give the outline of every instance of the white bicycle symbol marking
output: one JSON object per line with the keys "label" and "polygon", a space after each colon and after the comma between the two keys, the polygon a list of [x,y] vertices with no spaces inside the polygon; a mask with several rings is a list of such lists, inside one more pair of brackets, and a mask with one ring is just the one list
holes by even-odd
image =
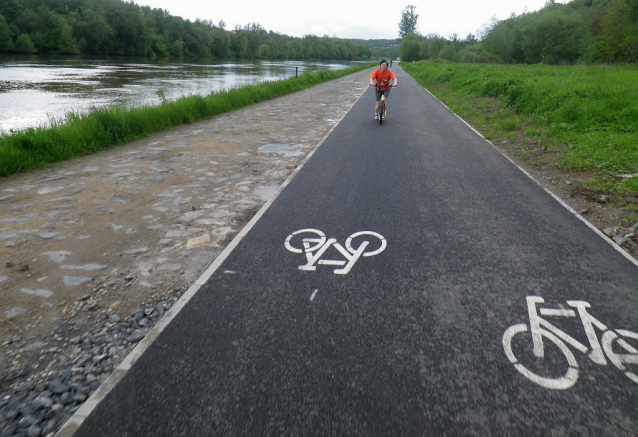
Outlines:
{"label": "white bicycle symbol marking", "polygon": [[[626,368],[625,364],[638,364],[638,350],[627,342],[626,339],[638,340],[638,333],[622,329],[610,330],[601,322],[587,312],[587,308],[591,308],[590,303],[583,301],[567,301],[567,305],[576,308],[592,351],[586,346],[539,316],[570,317],[576,317],[576,311],[569,309],[538,308],[538,313],[536,305],[544,303],[544,298],[537,296],[526,296],[529,318],[529,324],[518,324],[511,326],[505,331],[502,341],[506,356],[519,372],[532,381],[546,388],[560,390],[568,389],[575,384],[579,375],[578,364],[568,345],[584,353],[589,352],[588,356],[595,363],[601,365],[607,365],[606,358],[632,381],[638,384],[638,375]],[[567,360],[568,368],[565,374],[556,378],[541,376],[521,364],[514,354],[512,348],[512,339],[517,334],[527,332],[529,328],[531,332],[534,356],[542,359],[545,355],[543,337],[556,345],[560,350]],[[603,331],[601,342],[599,340],[595,328]],[[613,350],[622,349],[622,353],[618,353]],[[614,341],[618,347],[614,348]]]}
{"label": "white bicycle symbol marking", "polygon": [[[376,255],[385,250],[387,243],[386,239],[381,235],[375,232],[367,231],[356,232],[347,238],[345,244],[345,248],[334,238],[327,239],[325,235],[322,231],[315,229],[302,229],[292,233],[286,238],[285,245],[286,249],[294,253],[305,253],[306,257],[307,263],[298,267],[299,270],[310,271],[316,271],[316,264],[322,265],[345,266],[334,270],[334,274],[347,274],[358,260],[361,257],[368,257]],[[320,259],[332,245],[345,257],[345,260],[338,260]],[[364,236],[380,241],[380,246],[374,250],[366,252],[366,248],[372,243],[367,239],[363,240],[356,249],[353,246],[353,242]]]}

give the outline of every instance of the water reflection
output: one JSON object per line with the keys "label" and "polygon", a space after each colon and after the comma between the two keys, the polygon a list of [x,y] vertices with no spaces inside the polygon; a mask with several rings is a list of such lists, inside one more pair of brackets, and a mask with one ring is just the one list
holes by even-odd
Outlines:
{"label": "water reflection", "polygon": [[253,61],[186,61],[146,60],[142,62],[135,59],[51,59],[26,57],[0,57],[0,130],[6,132],[44,125],[54,120],[62,120],[68,112],[85,112],[91,108],[115,104],[127,107],[161,103],[156,93],[160,88],[168,101],[187,95],[206,95],[211,92],[238,86],[293,77],[297,67],[299,73],[330,69],[335,70],[351,66],[355,62]]}

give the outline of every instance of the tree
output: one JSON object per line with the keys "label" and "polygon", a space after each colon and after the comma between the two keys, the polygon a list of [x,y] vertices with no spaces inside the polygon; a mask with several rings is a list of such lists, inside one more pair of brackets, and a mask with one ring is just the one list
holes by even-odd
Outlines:
{"label": "tree", "polygon": [[0,53],[5,52],[9,52],[13,47],[12,33],[3,15],[0,14]]}
{"label": "tree", "polygon": [[638,23],[632,23],[632,11],[629,3],[622,0],[613,0],[607,10],[606,14],[603,18],[601,25],[602,32],[599,38],[601,42],[602,53],[606,60],[613,62],[624,61],[637,62],[636,58],[638,47],[637,41],[638,37]]}
{"label": "tree", "polygon": [[408,34],[412,33],[417,34],[417,26],[418,14],[416,14],[416,6],[412,5],[408,5],[403,11],[401,20],[399,24],[399,35],[401,39],[405,38]]}
{"label": "tree", "polygon": [[401,61],[408,62],[419,60],[419,37],[413,33],[409,33],[411,34],[407,34],[400,47],[400,55]]}
{"label": "tree", "polygon": [[23,34],[18,36],[15,42],[14,51],[21,53],[31,54],[32,53],[36,53],[37,51],[30,38],[28,34]]}

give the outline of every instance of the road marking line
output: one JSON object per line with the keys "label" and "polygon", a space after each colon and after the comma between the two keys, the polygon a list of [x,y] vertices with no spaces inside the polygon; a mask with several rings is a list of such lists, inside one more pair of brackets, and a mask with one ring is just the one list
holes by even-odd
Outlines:
{"label": "road marking line", "polygon": [[470,125],[465,120],[455,113],[446,105],[424,87],[422,87],[423,89],[448,110],[485,141],[489,144],[504,157],[514,165],[542,189],[551,196],[565,208],[574,215],[597,234],[600,237],[609,244],[627,259],[636,266],[638,266],[638,261],[631,255],[625,251],[617,244],[606,236],[605,234],[592,224],[560,198],[544,186],[528,172],[516,163],[502,151],[495,146],[492,142],[488,140],[479,132]]}
{"label": "road marking line", "polygon": [[313,301],[318,291],[318,289],[315,289],[312,294],[310,298],[310,301]]}

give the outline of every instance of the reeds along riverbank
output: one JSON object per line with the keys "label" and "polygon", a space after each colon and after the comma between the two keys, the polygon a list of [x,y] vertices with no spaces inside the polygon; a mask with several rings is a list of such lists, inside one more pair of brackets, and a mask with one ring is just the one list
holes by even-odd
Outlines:
{"label": "reeds along riverbank", "polygon": [[[542,149],[560,154],[558,164],[567,170],[592,173],[591,185],[596,188],[638,197],[638,177],[618,177],[638,174],[638,67],[633,65],[605,66],[582,66],[464,64],[422,61],[403,65],[405,70],[460,115],[482,130],[487,137],[523,138],[523,143],[542,144]],[[498,98],[502,108],[495,114],[494,107],[478,101],[483,98]]]}
{"label": "reeds along riverbank", "polygon": [[161,105],[135,108],[110,107],[96,108],[86,113],[68,113],[64,120],[54,120],[50,126],[34,128],[0,135],[0,176],[4,177],[42,167],[60,161],[88,154],[108,147],[125,143],[144,137],[151,133],[172,128],[184,124],[191,123],[279,96],[294,92],[371,67],[372,63],[346,69],[303,74],[298,77],[236,88],[203,96],[194,95],[181,98],[175,101],[163,101]]}

